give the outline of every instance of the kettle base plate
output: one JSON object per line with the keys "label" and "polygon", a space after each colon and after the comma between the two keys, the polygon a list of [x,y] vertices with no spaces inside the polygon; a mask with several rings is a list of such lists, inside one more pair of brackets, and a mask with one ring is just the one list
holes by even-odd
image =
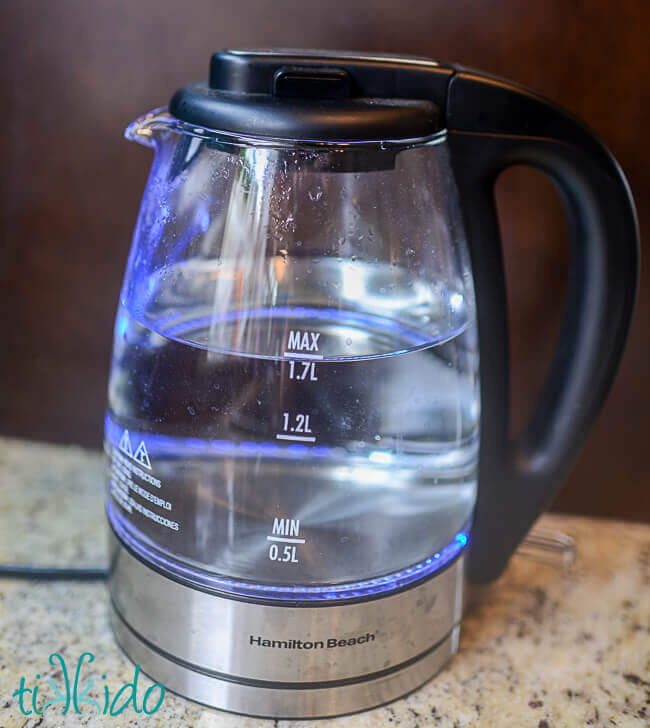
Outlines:
{"label": "kettle base plate", "polygon": [[113,631],[124,652],[141,670],[169,690],[202,704],[236,713],[267,718],[323,718],[361,711],[390,702],[412,691],[434,676],[458,649],[464,578],[464,553],[435,575],[407,588],[377,597],[325,603],[259,601],[205,591],[177,580],[143,562],[111,532],[111,568],[109,578]]}
{"label": "kettle base plate", "polygon": [[280,684],[276,687],[260,686],[241,683],[207,674],[162,654],[141,639],[129,628],[116,611],[111,609],[111,623],[117,641],[130,660],[139,665],[146,674],[172,692],[206,706],[253,717],[284,719],[324,718],[364,711],[393,701],[417,689],[438,673],[458,648],[460,625],[455,626],[442,642],[416,662],[388,675],[360,682],[332,687],[326,684],[321,687],[293,688]]}

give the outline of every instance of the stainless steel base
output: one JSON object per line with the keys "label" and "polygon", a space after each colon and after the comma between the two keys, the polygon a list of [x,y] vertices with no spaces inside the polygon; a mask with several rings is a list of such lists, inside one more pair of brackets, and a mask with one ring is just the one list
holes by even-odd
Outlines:
{"label": "stainless steel base", "polygon": [[209,593],[175,581],[148,567],[113,538],[110,582],[115,636],[129,657],[164,687],[204,704],[239,713],[273,718],[306,718],[331,716],[367,709],[403,696],[431,678],[457,649],[462,602],[463,556],[424,583],[377,598],[332,603],[256,602]]}

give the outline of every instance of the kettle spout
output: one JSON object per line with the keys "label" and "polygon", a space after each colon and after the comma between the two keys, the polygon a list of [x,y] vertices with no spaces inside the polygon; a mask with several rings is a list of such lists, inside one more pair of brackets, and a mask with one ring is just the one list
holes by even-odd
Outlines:
{"label": "kettle spout", "polygon": [[124,133],[126,139],[137,142],[148,147],[155,148],[156,143],[164,132],[168,131],[175,130],[178,123],[177,119],[167,112],[167,107],[161,107],[139,117],[129,124]]}

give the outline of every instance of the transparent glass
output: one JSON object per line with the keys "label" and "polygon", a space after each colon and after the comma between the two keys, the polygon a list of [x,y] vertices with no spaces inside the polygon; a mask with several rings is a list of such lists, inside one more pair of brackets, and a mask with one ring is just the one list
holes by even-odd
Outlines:
{"label": "transparent glass", "polygon": [[242,138],[186,125],[161,110],[135,121],[126,136],[154,147],[155,157],[137,223],[117,314],[106,420],[106,448],[109,455],[108,514],[114,529],[142,558],[192,581],[230,591],[319,596],[359,594],[368,589],[390,588],[440,567],[467,543],[466,528],[475,502],[480,410],[474,294],[470,267],[444,134],[408,143],[319,144]]}

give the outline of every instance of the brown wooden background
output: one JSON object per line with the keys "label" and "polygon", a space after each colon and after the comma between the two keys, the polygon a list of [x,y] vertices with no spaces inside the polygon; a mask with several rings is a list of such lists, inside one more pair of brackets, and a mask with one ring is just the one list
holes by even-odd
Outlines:
{"label": "brown wooden background", "polygon": [[[368,0],[291,0],[220,2],[213,0],[113,0],[99,3],[86,0],[4,0],[0,9],[0,284],[2,292],[2,339],[0,345],[0,433],[98,447],[101,441],[102,416],[114,310],[140,197],[150,162],[149,151],[123,141],[122,130],[134,116],[165,103],[176,86],[206,76],[210,53],[219,47],[254,46],[316,47],[411,53],[460,62],[527,84],[583,117],[611,147],[630,179],[646,240],[650,237],[650,115],[648,109],[650,78],[650,4],[644,0],[544,0]],[[564,283],[565,241],[562,209],[549,182],[541,174],[514,168],[503,176],[498,190],[509,279],[512,331],[514,423],[521,426],[543,376],[558,327]],[[649,298],[646,261],[637,315],[623,365],[609,400],[557,504],[556,509],[650,520],[650,473]]]}

